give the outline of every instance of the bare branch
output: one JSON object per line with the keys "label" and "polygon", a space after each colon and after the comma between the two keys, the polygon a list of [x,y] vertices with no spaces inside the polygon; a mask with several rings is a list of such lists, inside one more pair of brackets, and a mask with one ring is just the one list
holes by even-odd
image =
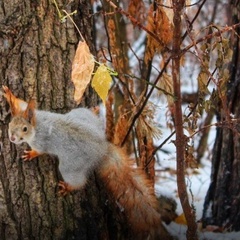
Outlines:
{"label": "bare branch", "polygon": [[190,49],[195,46],[195,45],[212,38],[215,37],[219,37],[223,34],[222,33],[235,30],[237,28],[240,26],[240,23],[238,23],[236,24],[231,26],[227,26],[223,28],[224,29],[218,31],[211,34],[209,34],[195,41],[191,44],[190,44],[186,47],[182,49],[181,54],[182,55],[188,51]]}
{"label": "bare branch", "polygon": [[174,25],[173,38],[173,55],[175,56],[172,60],[172,73],[174,94],[176,98],[174,106],[175,132],[176,130],[176,147],[177,169],[177,183],[179,196],[184,213],[187,223],[188,227],[186,236],[188,240],[197,240],[197,227],[195,215],[195,212],[189,202],[185,179],[185,151],[187,140],[184,134],[183,129],[183,118],[182,109],[181,90],[180,69],[181,47],[182,39],[181,41],[182,18],[182,13],[184,9],[185,0],[173,0],[173,9],[174,13],[173,20]]}

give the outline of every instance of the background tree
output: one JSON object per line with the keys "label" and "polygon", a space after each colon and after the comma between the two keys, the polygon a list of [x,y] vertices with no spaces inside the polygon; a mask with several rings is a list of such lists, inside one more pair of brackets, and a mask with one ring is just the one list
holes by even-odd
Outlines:
{"label": "background tree", "polygon": [[[240,190],[239,181],[239,155],[240,151],[239,146],[239,118],[240,114],[238,96],[239,98],[239,64],[240,60],[239,51],[240,47],[239,42],[239,28],[231,34],[232,49],[234,49],[231,64],[228,66],[230,75],[226,93],[226,103],[228,111],[227,113],[221,110],[216,112],[218,122],[220,126],[218,127],[213,151],[212,162],[211,182],[205,199],[203,215],[203,220],[204,226],[211,225],[215,225],[222,229],[233,231],[239,231],[240,227],[238,223],[240,220],[240,207],[239,194]],[[230,24],[237,24],[240,20],[239,16],[240,10],[238,1],[229,1],[231,8],[231,19]],[[223,108],[221,102],[218,102],[219,110]]]}

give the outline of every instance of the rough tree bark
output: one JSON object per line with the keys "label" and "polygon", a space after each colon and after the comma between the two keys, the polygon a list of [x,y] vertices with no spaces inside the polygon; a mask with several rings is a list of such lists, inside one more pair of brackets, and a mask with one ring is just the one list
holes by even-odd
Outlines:
{"label": "rough tree bark", "polygon": [[[215,225],[230,231],[239,231],[240,227],[239,223],[240,219],[240,176],[239,172],[240,166],[240,151],[239,124],[228,125],[226,128],[218,127],[213,152],[212,163],[211,182],[204,202],[203,219],[203,226],[211,225]],[[240,48],[239,37],[236,35],[240,33],[240,28],[236,29],[237,33],[232,35],[233,53],[232,63],[230,67],[230,72],[231,74],[227,92],[228,100],[228,108],[235,120],[240,118],[240,106],[239,102],[240,92],[240,71],[239,67],[240,61],[240,56],[239,52]],[[239,14],[240,12],[239,1],[234,0],[229,2],[232,8],[232,17],[233,21],[232,24],[239,23],[240,19]],[[217,116],[218,121],[221,122],[226,120],[223,111],[218,111]]]}
{"label": "rough tree bark", "polygon": [[[21,155],[26,146],[17,146],[9,142],[7,133],[10,116],[9,108],[1,93],[0,98],[0,180],[0,239],[92,239],[118,239],[119,229],[123,232],[125,231],[117,225],[117,216],[114,222],[109,214],[109,207],[99,184],[96,184],[94,173],[85,189],[63,198],[57,195],[57,183],[61,177],[58,171],[58,160],[49,156],[40,157],[29,162],[22,162]],[[53,1],[44,0],[38,1],[22,0],[8,1],[2,0],[0,4],[0,87],[7,84],[17,97],[27,100],[34,97],[38,103],[38,108],[58,112],[65,112],[74,107],[73,97],[73,87],[70,81],[71,64],[78,41],[78,35],[71,21],[67,20],[61,23]],[[93,27],[92,22],[90,1],[85,0],[57,1],[60,9],[65,8],[69,13],[77,9],[78,13],[75,19],[90,48],[94,52],[94,44],[92,31]],[[83,105],[92,106],[98,101],[90,89],[83,100]]]}

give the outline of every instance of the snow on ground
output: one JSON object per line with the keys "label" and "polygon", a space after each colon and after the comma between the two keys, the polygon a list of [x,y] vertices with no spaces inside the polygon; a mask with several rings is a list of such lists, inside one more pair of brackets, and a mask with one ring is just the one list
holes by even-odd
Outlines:
{"label": "snow on ground", "polygon": [[[158,153],[158,159],[156,165],[156,182],[155,189],[157,195],[165,195],[171,197],[175,199],[177,203],[177,214],[179,215],[183,213],[179,199],[177,191],[176,174],[176,165],[175,146],[171,141],[175,139],[174,135],[163,147],[164,152],[160,150]],[[188,175],[186,178],[187,188],[188,186],[190,205],[192,202],[195,207],[196,211],[196,217],[197,221],[201,219],[202,215],[203,205],[205,196],[209,186],[210,181],[211,167],[211,158],[210,153],[207,153],[201,163],[201,167],[194,169],[188,171]],[[199,240],[240,240],[240,232],[222,233],[218,233],[203,231],[199,230]],[[186,232],[187,228],[186,225],[181,225],[173,222],[169,225],[166,225],[166,227],[173,236],[177,236],[179,240],[186,240]],[[169,136],[170,132],[167,128],[161,128],[163,132],[161,139],[155,144],[160,144]],[[209,145],[211,150],[214,141],[215,135],[215,129],[213,128],[212,132],[209,138]],[[163,124],[165,116],[163,116],[157,121]]]}

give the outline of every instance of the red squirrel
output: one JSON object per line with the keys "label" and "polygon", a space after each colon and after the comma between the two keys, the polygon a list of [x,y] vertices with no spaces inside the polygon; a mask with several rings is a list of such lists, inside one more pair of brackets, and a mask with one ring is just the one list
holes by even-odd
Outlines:
{"label": "red squirrel", "polygon": [[77,108],[65,114],[61,114],[38,110],[35,107],[35,103],[32,99],[28,103],[14,96],[7,86],[3,86],[4,95],[10,105],[12,118],[9,124],[9,140],[15,144],[28,143],[32,150],[24,152],[22,158],[26,161],[30,160],[44,153],[55,155],[59,158],[59,168],[64,180],[58,183],[60,189],[59,194],[64,195],[71,191],[83,188],[86,183],[90,171],[97,171],[102,179],[109,193],[122,208],[129,222],[129,225],[139,239],[171,239],[161,222],[161,217],[158,210],[159,203],[155,197],[154,190],[146,176],[143,170],[131,166],[129,159],[120,148],[107,141],[105,136],[105,132],[99,117],[90,110],[85,108]]}

